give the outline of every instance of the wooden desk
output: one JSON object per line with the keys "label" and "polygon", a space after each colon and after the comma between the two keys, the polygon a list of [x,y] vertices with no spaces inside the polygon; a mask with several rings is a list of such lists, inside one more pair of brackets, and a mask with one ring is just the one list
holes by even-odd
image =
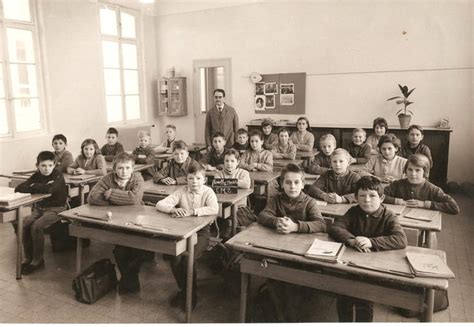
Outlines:
{"label": "wooden desk", "polygon": [[302,159],[297,159],[293,160],[287,159],[274,159],[273,162],[273,170],[276,171],[280,171],[289,164],[294,164],[298,166],[302,167],[304,160]]}
{"label": "wooden desk", "polygon": [[199,161],[200,161],[202,157],[201,153],[202,151],[207,149],[207,147],[205,143],[193,143],[190,145],[188,145],[188,150],[190,155],[194,160]]}
{"label": "wooden desk", "polygon": [[348,169],[351,171],[358,173],[364,170],[365,164],[352,164],[350,165],[349,165]]}
{"label": "wooden desk", "polygon": [[[76,269],[79,274],[81,268],[82,238],[91,238],[99,241],[177,256],[186,252],[188,256],[186,300],[186,321],[190,322],[192,309],[191,305],[194,257],[194,247],[197,242],[197,232],[214,221],[216,217],[212,216],[173,218],[167,214],[159,212],[153,207],[147,206],[94,206],[84,205],[61,213],[60,216],[75,221],[69,228],[70,234],[77,237]],[[105,217],[107,211],[112,211],[112,218],[108,221],[104,221],[77,216],[76,212],[85,215],[100,215]],[[159,226],[161,230],[142,227],[132,223],[144,223]]]}
{"label": "wooden desk", "polygon": [[171,153],[162,153],[158,154],[155,154],[155,161],[154,165],[158,170],[164,167],[166,162],[173,157],[173,154]]}
{"label": "wooden desk", "polygon": [[16,279],[19,280],[21,279],[21,271],[23,244],[23,216],[20,212],[21,208],[27,206],[31,205],[51,196],[51,194],[32,194],[30,198],[27,198],[15,205],[9,206],[4,206],[0,205],[0,215],[2,219],[1,223],[4,223],[12,221],[9,216],[8,218],[2,214],[12,211],[15,211],[15,218],[18,222],[17,231],[17,251],[16,274]]}
{"label": "wooden desk", "polygon": [[313,151],[304,152],[302,151],[297,151],[296,155],[296,159],[300,159],[304,160],[304,167],[308,167],[311,163],[311,162],[314,157],[318,152],[315,148]]}
{"label": "wooden desk", "polygon": [[[229,205],[231,210],[232,224],[232,235],[235,235],[237,226],[237,212],[238,208],[237,205],[241,200],[246,198],[253,193],[253,189],[238,189],[238,194],[216,194],[218,202],[221,206],[222,218],[227,218],[224,211],[224,205]],[[152,181],[153,180],[149,180],[144,182],[144,196],[156,197],[161,199],[171,194],[181,188],[185,185],[174,185],[170,186],[162,184],[157,184]]]}
{"label": "wooden desk", "polygon": [[[139,172],[145,170],[149,168],[154,167],[154,164],[135,164],[134,166],[134,170],[135,172]],[[113,162],[106,162],[107,173],[108,172],[112,172],[113,170]]]}
{"label": "wooden desk", "polygon": [[[410,273],[406,257],[406,251],[424,253],[435,254],[445,259],[445,255],[443,251],[414,247],[408,247],[404,250],[400,250],[366,253],[362,253],[350,248],[346,249],[342,257],[343,262],[351,262],[360,266],[358,267],[307,259],[302,255],[273,250],[252,246],[252,244],[270,248],[277,248],[285,250],[286,244],[296,253],[304,253],[308,249],[315,237],[324,240],[328,239],[327,234],[280,234],[273,230],[254,223],[225,243],[234,249],[246,253],[240,263],[241,274],[240,322],[245,322],[248,284],[251,275],[279,280],[295,284],[384,304],[416,311],[420,313],[420,320],[432,322],[434,299],[434,290],[446,290],[448,286],[448,281],[444,279],[432,278],[412,278],[382,271],[390,269]],[[361,266],[377,267],[379,271],[361,268]]]}

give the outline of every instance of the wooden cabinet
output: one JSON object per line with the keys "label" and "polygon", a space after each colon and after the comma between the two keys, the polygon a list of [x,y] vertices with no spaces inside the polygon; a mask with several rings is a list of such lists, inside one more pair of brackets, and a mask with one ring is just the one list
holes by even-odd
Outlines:
{"label": "wooden cabinet", "polygon": [[[433,167],[430,172],[429,180],[436,185],[445,188],[447,180],[449,148],[451,129],[442,129],[431,127],[424,127],[424,138],[423,143],[429,147],[432,153],[433,163]],[[357,126],[316,126],[318,127],[311,126],[312,132],[315,137],[315,142],[314,147],[319,149],[319,140],[322,135],[327,134],[333,134],[337,141],[337,146],[345,148],[350,144],[352,137],[352,130]],[[389,126],[389,132],[394,134],[401,139],[403,145],[406,141],[407,130],[399,127]],[[276,133],[280,127],[287,127],[291,132],[296,131],[295,123],[286,125],[275,125],[272,132]],[[261,126],[256,124],[247,125],[249,131],[257,129],[261,130]],[[363,126],[368,136],[374,132],[371,127]]]}
{"label": "wooden cabinet", "polygon": [[159,104],[158,113],[159,115],[180,116],[187,115],[186,77],[174,77],[172,78],[163,78],[159,80],[158,89]]}

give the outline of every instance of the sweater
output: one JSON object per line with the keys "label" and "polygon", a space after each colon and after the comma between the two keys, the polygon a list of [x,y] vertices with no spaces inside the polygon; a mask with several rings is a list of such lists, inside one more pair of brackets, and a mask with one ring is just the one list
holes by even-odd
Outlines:
{"label": "sweater", "polygon": [[345,174],[341,175],[336,175],[333,170],[329,170],[321,175],[319,179],[309,188],[308,193],[311,197],[324,200],[325,201],[330,202],[330,197],[329,199],[328,193],[335,193],[343,197],[346,203],[356,202],[355,198],[354,193],[356,189],[356,184],[360,177],[357,173],[348,170]]}
{"label": "sweater", "polygon": [[371,146],[371,154],[380,154],[378,144],[381,137],[382,136],[378,136],[374,133],[375,134],[372,134],[368,137],[367,138],[366,143]]}
{"label": "sweater", "polygon": [[324,153],[320,152],[314,157],[313,163],[312,161],[311,165],[306,168],[306,171],[311,174],[321,175],[325,172],[331,169],[331,156],[326,156]]}
{"label": "sweater", "polygon": [[364,172],[375,176],[380,178],[384,178],[388,176],[394,177],[397,180],[403,178],[404,174],[404,169],[407,159],[401,157],[397,155],[392,159],[390,160],[385,159],[382,155],[378,155],[373,157],[368,161],[363,169]]}
{"label": "sweater", "polygon": [[430,149],[427,145],[420,143],[414,148],[412,148],[409,142],[406,142],[402,147],[399,153],[399,155],[405,158],[407,158],[411,155],[416,154],[422,154],[426,156],[429,160],[431,169],[433,166],[433,161]]}
{"label": "sweater", "polygon": [[232,147],[234,149],[238,151],[240,155],[244,155],[242,154],[246,152],[245,151],[249,149],[249,145],[248,142],[244,144],[240,144],[236,142]]}
{"label": "sweater", "polygon": [[[155,158],[155,153],[153,147],[150,145],[145,148],[137,147],[133,150],[132,154],[136,157],[135,162],[137,164],[154,164]],[[154,167],[150,167],[144,171],[147,175],[153,176],[155,172],[155,171]]]}
{"label": "sweater", "polygon": [[160,183],[164,178],[170,177],[176,180],[177,184],[182,185],[187,184],[187,172],[189,165],[198,163],[195,160],[188,156],[183,164],[179,164],[173,159],[169,160],[167,165],[160,170],[155,172],[153,178],[154,183]]}
{"label": "sweater", "polygon": [[314,143],[314,136],[311,132],[307,131],[304,135],[302,135],[297,131],[296,131],[291,134],[290,139],[295,146],[296,144],[297,150],[307,152],[313,151]]}
{"label": "sweater", "polygon": [[271,152],[267,150],[262,149],[259,151],[249,149],[241,156],[239,166],[244,169],[248,169],[249,165],[253,163],[257,163],[257,171],[273,171],[273,156]]}
{"label": "sweater", "polygon": [[[72,164],[68,167],[73,169],[80,168],[84,169],[86,174],[102,176],[106,175],[107,171],[106,170],[106,163],[103,155],[99,154],[94,155],[91,159],[87,160],[81,153]],[[69,174],[69,168],[68,171]]]}
{"label": "sweater", "polygon": [[156,205],[157,210],[167,213],[170,213],[174,207],[190,210],[194,210],[197,216],[210,215],[217,215],[219,209],[216,195],[210,187],[203,185],[201,189],[197,192],[193,192],[186,186],[172,193],[164,199],[159,201]]}
{"label": "sweater", "polygon": [[260,213],[257,218],[258,223],[269,227],[276,228],[279,217],[289,217],[294,223],[298,224],[298,233],[307,233],[326,232],[326,225],[318,208],[315,200],[302,192],[300,194],[297,198],[292,199],[282,192],[270,198],[270,199],[265,208]]}
{"label": "sweater", "polygon": [[360,145],[356,145],[352,142],[351,142],[348,147],[347,149],[350,155],[356,160],[356,164],[364,164],[368,162],[368,161],[371,157],[371,153],[372,149],[370,145],[366,142],[365,142]]}
{"label": "sweater", "polygon": [[[90,192],[88,198],[88,203],[92,205],[136,205],[142,203],[143,193],[143,186],[144,180],[140,172],[134,172],[129,180],[124,187],[120,186],[117,182],[117,178],[114,172],[111,172],[99,180],[94,186]],[[104,198],[104,194],[108,189],[112,189],[111,196],[107,199]]]}
{"label": "sweater", "polygon": [[51,194],[51,196],[40,201],[36,204],[41,208],[58,207],[66,206],[68,192],[63,175],[56,167],[49,176],[44,176],[38,171],[31,175],[27,180],[20,184],[15,188],[15,192],[37,194]]}
{"label": "sweater", "polygon": [[297,151],[296,147],[297,146],[290,142],[285,146],[279,143],[275,144],[272,149],[273,158],[276,159],[284,159],[295,160],[296,156],[296,151]]}
{"label": "sweater", "polygon": [[218,169],[223,169],[224,163],[224,159],[226,151],[224,150],[221,154],[217,154],[216,149],[212,148],[203,159],[203,164],[211,165],[212,166]]}
{"label": "sweater", "polygon": [[124,152],[124,148],[122,144],[118,142],[117,142],[113,145],[106,144],[101,148],[101,152],[103,156],[104,155],[106,161],[111,162],[113,162],[115,156],[120,153]]}
{"label": "sweater", "polygon": [[67,173],[67,168],[74,162],[72,154],[67,150],[65,150],[61,152],[54,152],[55,155],[56,167],[59,171],[63,173]]}
{"label": "sweater", "polygon": [[385,188],[385,198],[384,202],[392,204],[397,203],[397,199],[407,200],[412,199],[420,200],[425,202],[425,208],[441,211],[450,214],[457,214],[460,212],[460,208],[454,199],[449,195],[445,193],[442,189],[428,181],[420,184],[411,184],[406,177],[400,180],[395,181]]}
{"label": "sweater", "polygon": [[272,150],[273,146],[278,143],[278,135],[274,134],[276,133],[271,133],[268,135],[264,135],[266,134],[262,133],[263,137],[264,144],[263,145],[263,149],[268,150]]}
{"label": "sweater", "polygon": [[359,206],[355,206],[349,209],[347,213],[341,218],[336,220],[329,231],[329,235],[337,241],[347,244],[348,240],[353,239],[357,236],[363,236],[369,238],[372,244],[372,250],[377,251],[401,249],[407,247],[407,239],[402,227],[399,223],[397,217],[392,211],[388,210],[385,206],[381,205],[373,214],[368,214],[362,210]]}

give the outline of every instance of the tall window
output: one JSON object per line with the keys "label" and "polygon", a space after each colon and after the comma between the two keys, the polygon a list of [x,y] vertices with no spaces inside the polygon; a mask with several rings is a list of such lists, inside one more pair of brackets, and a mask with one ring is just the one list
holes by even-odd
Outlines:
{"label": "tall window", "polygon": [[33,7],[33,0],[0,0],[0,137],[13,137],[43,130],[44,126],[44,117],[41,100],[40,71],[36,25]]}
{"label": "tall window", "polygon": [[142,102],[140,80],[140,63],[139,54],[140,52],[136,13],[119,7],[103,6],[100,9],[100,23],[102,39],[102,47],[107,118],[108,123],[124,122],[122,123],[137,122],[143,119]]}

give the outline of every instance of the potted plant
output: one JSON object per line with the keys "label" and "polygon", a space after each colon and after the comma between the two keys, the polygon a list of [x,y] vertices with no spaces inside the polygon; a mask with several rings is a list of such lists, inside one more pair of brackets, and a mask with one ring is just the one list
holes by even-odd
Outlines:
{"label": "potted plant", "polygon": [[415,88],[409,90],[407,86],[401,86],[399,83],[398,85],[403,96],[399,96],[391,97],[385,101],[389,101],[396,100],[397,105],[403,104],[403,108],[400,108],[396,113],[398,116],[401,128],[405,129],[410,126],[411,117],[414,113],[410,110],[406,108],[415,102],[408,101],[408,98],[415,89]]}

